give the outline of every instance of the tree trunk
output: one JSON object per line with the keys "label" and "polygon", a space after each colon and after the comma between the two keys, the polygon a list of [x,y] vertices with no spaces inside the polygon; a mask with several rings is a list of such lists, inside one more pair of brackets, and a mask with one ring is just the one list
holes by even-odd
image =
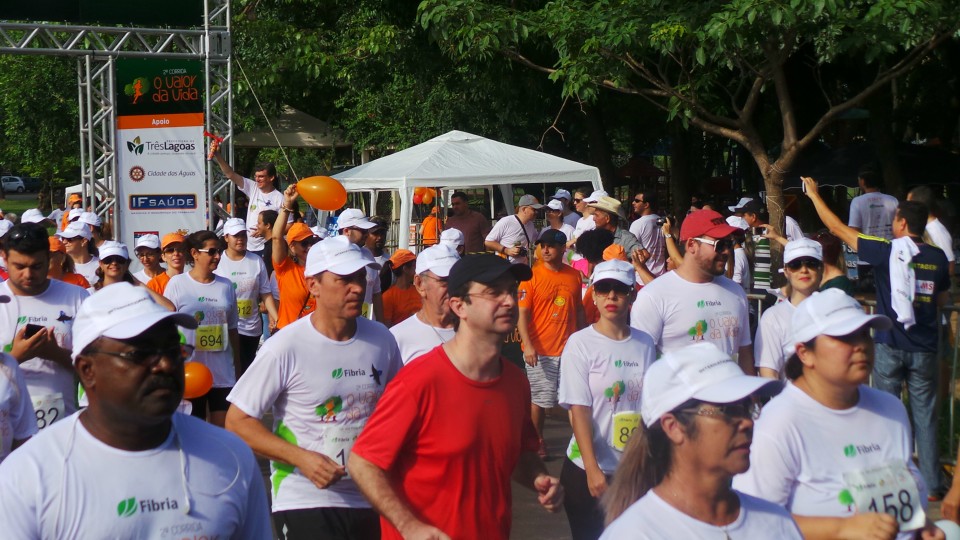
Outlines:
{"label": "tree trunk", "polygon": [[671,139],[670,186],[670,211],[681,217],[684,215],[689,205],[691,192],[690,188],[689,159],[689,143],[686,132],[678,122],[672,122],[670,126]]}
{"label": "tree trunk", "polygon": [[616,171],[613,165],[609,144],[601,115],[601,107],[584,105],[585,117],[589,146],[590,161],[596,165],[606,186],[616,186]]}
{"label": "tree trunk", "polygon": [[867,103],[870,113],[871,133],[875,143],[883,181],[883,192],[902,198],[905,194],[903,174],[898,159],[897,142],[892,130],[892,113],[893,106],[891,94],[888,87],[870,98]]}
{"label": "tree trunk", "polygon": [[[777,232],[783,236],[785,229],[784,225],[785,205],[783,194],[783,185],[785,177],[784,169],[789,169],[789,164],[784,164],[778,161],[776,166],[762,168],[766,193],[766,205],[769,215],[769,224],[773,225]],[[776,288],[783,286],[786,282],[784,275],[777,271],[783,266],[783,247],[777,242],[771,242],[771,284]]]}

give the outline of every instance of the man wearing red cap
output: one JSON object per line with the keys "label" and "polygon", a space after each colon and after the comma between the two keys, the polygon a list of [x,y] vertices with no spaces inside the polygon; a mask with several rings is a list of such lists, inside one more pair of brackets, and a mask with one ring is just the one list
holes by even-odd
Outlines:
{"label": "man wearing red cap", "polygon": [[631,312],[631,325],[651,335],[662,353],[702,341],[711,342],[723,351],[737,359],[746,374],[754,374],[752,343],[749,328],[748,301],[742,288],[724,275],[728,258],[732,256],[733,243],[729,236],[738,229],[729,225],[718,212],[710,210],[698,210],[688,215],[681,226],[680,239],[685,248],[683,260],[679,268],[656,279],[639,292]]}

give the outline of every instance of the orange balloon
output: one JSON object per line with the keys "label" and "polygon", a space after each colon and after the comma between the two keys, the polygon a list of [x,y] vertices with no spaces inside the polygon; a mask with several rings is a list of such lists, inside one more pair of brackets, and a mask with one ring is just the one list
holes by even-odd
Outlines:
{"label": "orange balloon", "polygon": [[417,187],[413,190],[415,195],[420,195],[421,197],[425,194],[426,190],[426,188],[422,187]]}
{"label": "orange balloon", "polygon": [[206,395],[213,385],[213,376],[209,369],[203,364],[199,362],[186,362],[184,365],[184,399],[194,399]]}
{"label": "orange balloon", "polygon": [[313,207],[320,210],[334,211],[343,207],[347,199],[347,193],[344,187],[335,179],[325,176],[314,176],[302,179],[297,184],[297,191],[304,200]]}
{"label": "orange balloon", "polygon": [[433,195],[428,192],[422,196],[422,202],[425,204],[430,204],[432,203],[434,199],[434,195]]}

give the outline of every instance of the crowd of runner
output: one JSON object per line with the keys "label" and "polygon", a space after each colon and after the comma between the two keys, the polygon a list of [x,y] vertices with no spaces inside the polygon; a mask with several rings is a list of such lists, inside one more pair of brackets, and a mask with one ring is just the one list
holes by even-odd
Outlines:
{"label": "crowd of runner", "polygon": [[[940,358],[951,332],[939,309],[951,301],[952,239],[938,217],[933,190],[916,187],[903,202],[880,192],[873,172],[860,172],[861,191],[842,221],[819,194],[816,180],[804,178],[805,191],[825,228],[809,235],[788,215],[783,232],[770,223],[763,203],[746,197],[723,211],[697,203],[682,218],[660,217],[655,193],[637,192],[628,210],[602,190],[557,191],[547,204],[523,194],[514,213],[491,224],[456,191],[446,220],[433,213],[420,234],[431,240],[418,252],[386,249],[388,222],[351,207],[339,213],[334,235],[300,221],[296,185],[279,190],[273,165],[259,166],[250,180],[215,156],[224,174],[251,200],[245,217],[225,220],[217,230],[140,235],[132,248],[110,239],[109,228],[76,197],[62,216],[25,211],[17,224],[0,218],[0,343],[0,536],[12,538],[272,538],[394,539],[509,538],[513,482],[532,490],[546,511],[565,510],[572,538],[945,538],[927,514],[928,502],[942,500],[943,517],[958,520],[960,488],[944,479],[937,442]],[[548,448],[543,419],[559,406],[566,410],[573,435],[565,448]],[[185,399],[185,363],[203,364],[213,381],[204,395]],[[517,333],[523,354],[513,362],[501,354],[506,338]],[[857,282],[849,280],[842,245],[856,251]],[[868,287],[877,307],[869,314],[853,295]],[[270,460],[270,484],[265,486],[254,455]],[[551,476],[543,461],[563,455],[560,477]],[[132,254],[143,269],[131,273]]]}

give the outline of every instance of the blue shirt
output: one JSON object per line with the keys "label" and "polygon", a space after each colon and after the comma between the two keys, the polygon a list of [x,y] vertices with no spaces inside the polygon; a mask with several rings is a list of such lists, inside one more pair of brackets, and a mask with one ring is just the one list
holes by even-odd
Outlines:
{"label": "blue shirt", "polygon": [[916,243],[921,251],[911,260],[916,279],[916,289],[913,305],[915,314],[916,324],[907,330],[898,322],[896,312],[892,309],[891,296],[890,271],[889,262],[892,246],[889,240],[862,235],[858,236],[858,254],[861,260],[873,265],[877,303],[877,312],[887,316],[894,322],[891,331],[877,331],[875,337],[876,343],[883,343],[900,350],[914,352],[936,352],[938,343],[937,297],[941,292],[949,290],[950,284],[947,258],[942,250],[921,242]]}

